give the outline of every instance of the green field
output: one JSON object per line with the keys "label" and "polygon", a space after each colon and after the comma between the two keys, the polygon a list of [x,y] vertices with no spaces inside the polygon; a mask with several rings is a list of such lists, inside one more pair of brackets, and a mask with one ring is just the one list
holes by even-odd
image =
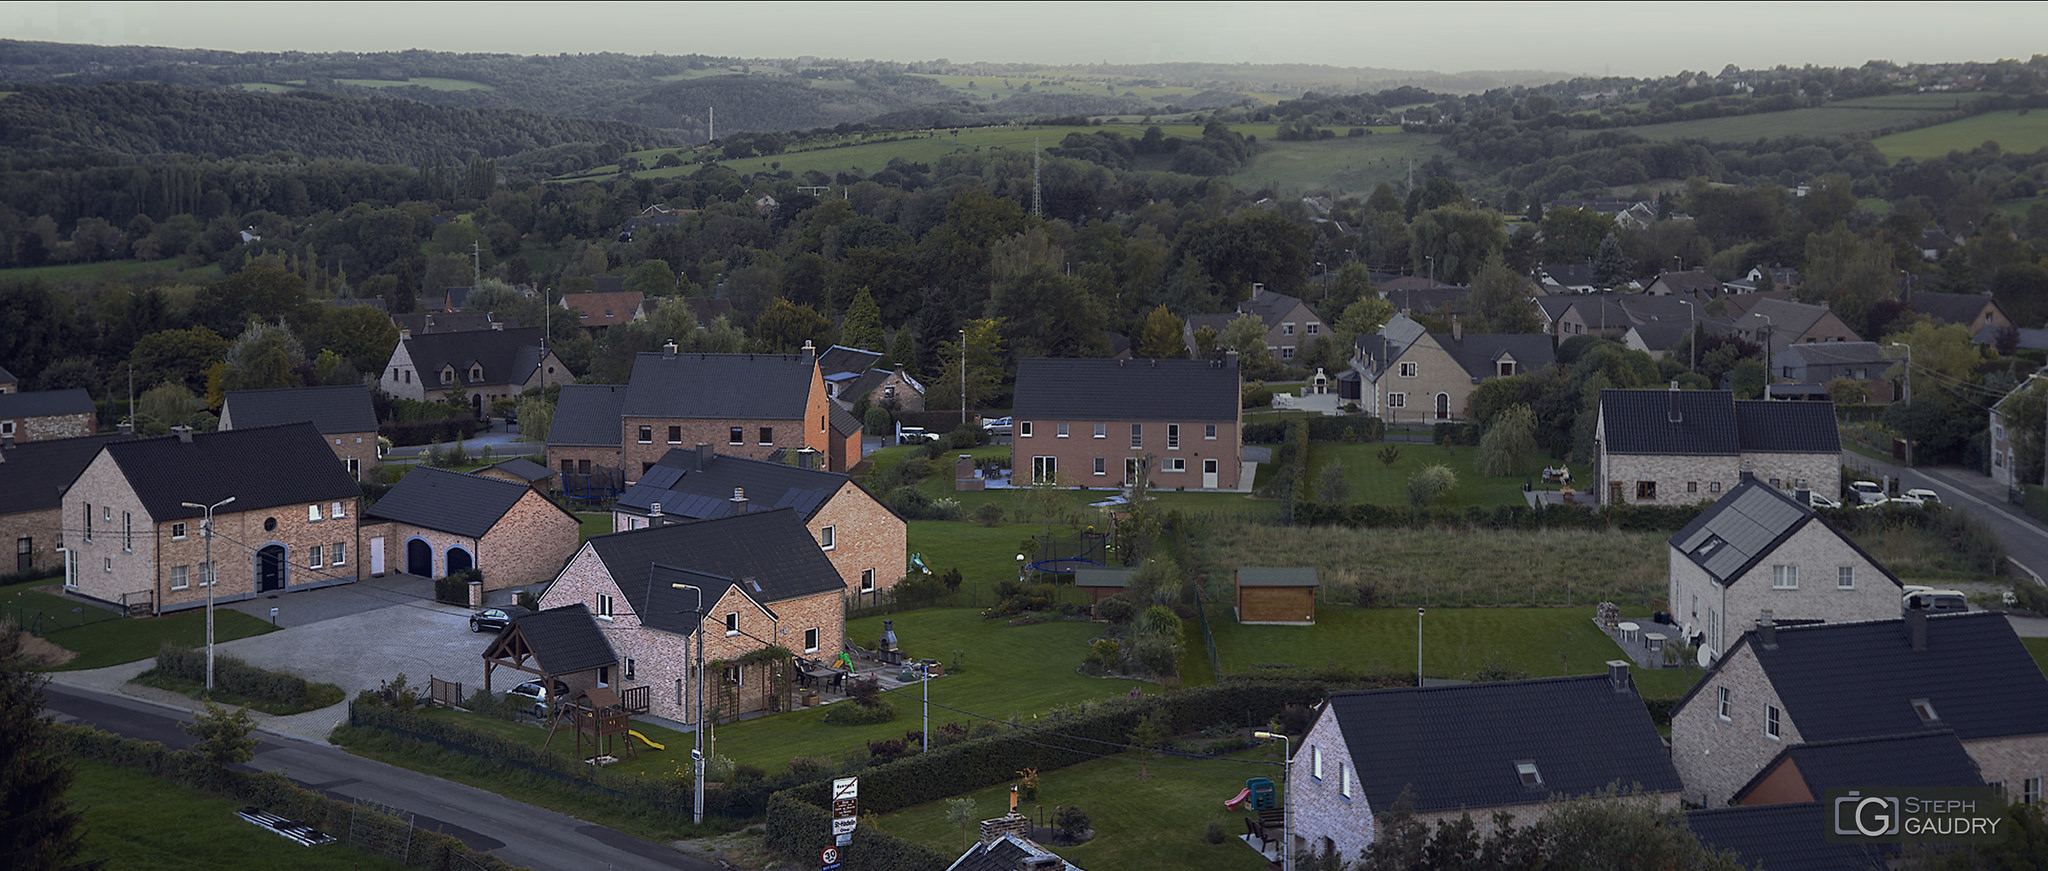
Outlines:
{"label": "green field", "polygon": [[2048,638],[2026,638],[2021,640],[2045,675],[2048,674]]}
{"label": "green field", "polygon": [[431,77],[415,77],[403,80],[359,79],[335,79],[339,83],[363,87],[378,88],[417,86],[440,91],[494,90],[493,86],[476,81]]}
{"label": "green field", "polygon": [[89,759],[75,760],[75,777],[66,797],[84,814],[85,857],[105,861],[107,869],[152,869],[156,871],[223,871],[228,868],[255,871],[287,867],[300,871],[350,871],[354,869],[402,869],[409,866],[339,844],[307,848],[242,820],[236,815],[241,803]]}
{"label": "green field", "polygon": [[297,89],[287,85],[267,82],[245,82],[236,84],[232,86],[243,91],[274,94],[291,92]]}
{"label": "green field", "polygon": [[[1526,476],[1485,477],[1478,470],[1479,449],[1475,447],[1380,443],[1311,443],[1309,451],[1308,471],[1310,483],[1317,482],[1326,463],[1341,462],[1350,490],[1348,502],[1402,506],[1407,503],[1407,478],[1427,465],[1442,464],[1451,468],[1458,476],[1458,485],[1438,500],[1439,505],[1452,508],[1527,504],[1521,489],[1524,483],[1534,481],[1547,459],[1536,457],[1528,463]],[[1381,460],[1378,453],[1390,445],[1399,449],[1399,456],[1390,467]],[[1592,470],[1588,464],[1574,466],[1574,477],[1581,482],[1591,480]]]}
{"label": "green field", "polygon": [[1391,127],[1374,127],[1370,136],[1346,137],[1345,127],[1332,126],[1338,137],[1324,140],[1283,142],[1261,135],[1258,151],[1243,169],[1229,177],[1242,189],[1255,190],[1270,188],[1279,193],[1302,193],[1325,190],[1336,196],[1367,196],[1381,182],[1399,182],[1407,177],[1407,161],[1423,162],[1436,155],[1452,156],[1437,144],[1442,137],[1434,134],[1410,134]]}
{"label": "green field", "polygon": [[1943,156],[1954,151],[1970,151],[1988,141],[1997,142],[2003,151],[2011,153],[2029,153],[2048,146],[2048,112],[2032,112],[2028,110],[2010,110],[1986,113],[1929,127],[1878,137],[1873,142],[1886,157],[1894,161],[1908,157],[1920,160]]}
{"label": "green field", "polygon": [[1836,104],[1821,107],[1720,118],[1683,121],[1626,128],[1630,132],[1651,140],[1679,140],[1700,139],[1719,142],[1749,142],[1757,139],[1790,136],[1839,136],[1869,133],[1927,117],[1945,110],[1901,105],[1856,106]]}

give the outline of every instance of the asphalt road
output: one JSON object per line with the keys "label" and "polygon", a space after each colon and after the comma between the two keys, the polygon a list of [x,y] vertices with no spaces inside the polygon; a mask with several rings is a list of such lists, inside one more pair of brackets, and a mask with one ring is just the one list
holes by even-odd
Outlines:
{"label": "asphalt road", "polygon": [[2048,527],[2028,516],[2020,508],[2005,501],[2003,488],[1988,477],[1973,470],[1957,467],[1905,468],[1853,453],[1844,452],[1845,463],[1868,474],[1871,480],[1881,480],[1883,475],[1902,482],[1897,489],[1922,488],[1934,489],[1950,507],[1969,511],[1986,522],[2005,545],[2009,560],[2023,569],[2038,582],[2048,575]]}
{"label": "asphalt road", "polygon": [[[363,799],[415,813],[418,827],[444,832],[481,851],[488,851],[506,861],[537,869],[582,869],[588,871],[675,869],[718,871],[722,866],[617,831],[512,800],[482,790],[351,755],[335,748],[265,732],[249,768],[282,772],[302,786],[342,800]],[[192,741],[179,728],[183,715],[147,702],[54,683],[45,688],[48,712],[61,721],[89,725],[130,737],[160,742],[175,749]]]}

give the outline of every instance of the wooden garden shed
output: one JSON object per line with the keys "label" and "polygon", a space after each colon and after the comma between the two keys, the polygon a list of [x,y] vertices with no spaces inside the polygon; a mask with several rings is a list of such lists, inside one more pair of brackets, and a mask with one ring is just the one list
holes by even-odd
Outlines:
{"label": "wooden garden shed", "polygon": [[1315,569],[1311,567],[1290,568],[1246,567],[1235,570],[1236,608],[1240,624],[1312,625],[1315,621],[1314,612],[1317,579]]}
{"label": "wooden garden shed", "polygon": [[1098,603],[1106,597],[1124,592],[1133,569],[1121,567],[1084,567],[1075,569],[1074,578],[1074,586],[1091,595],[1091,604]]}

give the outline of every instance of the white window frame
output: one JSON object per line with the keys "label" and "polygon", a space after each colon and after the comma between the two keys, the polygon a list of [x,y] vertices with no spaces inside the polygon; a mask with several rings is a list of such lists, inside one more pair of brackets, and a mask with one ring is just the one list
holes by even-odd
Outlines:
{"label": "white window frame", "polygon": [[338,501],[331,503],[330,509],[330,516],[335,519],[341,519],[347,517],[346,503]]}
{"label": "white window frame", "polygon": [[1781,710],[1775,705],[1767,705],[1764,731],[1767,738],[1774,741],[1782,740],[1781,717]]}
{"label": "white window frame", "polygon": [[1167,425],[1167,450],[1180,450],[1180,425],[1176,423],[1171,423]]}
{"label": "white window frame", "polygon": [[821,528],[820,533],[820,548],[828,551],[836,548],[836,526],[829,525]]}
{"label": "white window frame", "polygon": [[729,637],[740,635],[739,624],[739,612],[733,611],[726,614],[724,619],[725,635]]}
{"label": "white window frame", "polygon": [[1323,774],[1322,753],[1319,745],[1310,744],[1311,756],[1311,776],[1317,780],[1322,780]]}
{"label": "white window frame", "polygon": [[1406,396],[1405,392],[1391,392],[1387,394],[1387,407],[1391,409],[1402,408],[1406,408]]}
{"label": "white window frame", "polygon": [[1347,802],[1353,797],[1353,787],[1349,769],[1346,763],[1339,761],[1337,775],[1340,782],[1340,794]]}
{"label": "white window frame", "polygon": [[1291,345],[1280,347],[1282,360],[1292,360],[1295,355],[1295,347]]}
{"label": "white window frame", "polygon": [[1293,336],[1295,333],[1295,324],[1291,322],[1284,322],[1281,327],[1283,336]]}
{"label": "white window frame", "polygon": [[1106,458],[1098,456],[1093,458],[1093,470],[1092,474],[1095,476],[1106,476]]}
{"label": "white window frame", "polygon": [[628,681],[636,680],[636,659],[629,657],[624,659],[623,668],[623,680]]}
{"label": "white window frame", "polygon": [[1143,423],[1132,423],[1130,426],[1131,432],[1130,447],[1135,450],[1143,447]]}
{"label": "white window frame", "polygon": [[1418,377],[1419,371],[1419,367],[1417,363],[1412,361],[1403,361],[1398,364],[1398,376],[1405,378],[1413,378]]}
{"label": "white window frame", "polygon": [[608,593],[596,593],[596,619],[609,621],[614,619],[614,598]]}
{"label": "white window frame", "polygon": [[318,544],[310,546],[308,553],[308,568],[319,569],[325,567],[324,552],[324,546]]}
{"label": "white window frame", "polygon": [[1162,460],[1162,472],[1183,473],[1186,471],[1186,460],[1182,457],[1170,457]]}
{"label": "white window frame", "polygon": [[123,545],[122,549],[124,553],[132,553],[133,535],[132,513],[124,510],[123,515]]}
{"label": "white window frame", "polygon": [[1056,483],[1058,476],[1058,458],[1053,456],[1034,456],[1031,477],[1031,483]]}
{"label": "white window frame", "polygon": [[1069,438],[1069,424],[1066,422],[1058,422],[1056,425],[1056,430],[1055,434],[1057,438]]}
{"label": "white window frame", "polygon": [[180,522],[171,524],[171,538],[173,541],[186,540],[187,536],[187,524]]}
{"label": "white window frame", "polygon": [[860,588],[862,592],[873,592],[876,588],[876,573],[873,568],[862,570]]}
{"label": "white window frame", "polygon": [[1778,564],[1772,566],[1772,590],[1798,590],[1798,584],[1797,565]]}
{"label": "white window frame", "polygon": [[331,556],[329,564],[333,567],[338,567],[346,564],[345,551],[345,547],[343,542],[334,542],[331,548]]}
{"label": "white window frame", "polygon": [[1837,575],[1837,589],[1850,590],[1855,589],[1855,567],[1851,565],[1838,566]]}
{"label": "white window frame", "polygon": [[308,504],[307,511],[308,522],[321,522],[323,519],[319,504]]}
{"label": "white window frame", "polygon": [[2038,776],[2023,778],[2022,795],[2022,800],[2028,803],[2039,803],[2042,799],[2043,794],[2042,785],[2042,778]]}
{"label": "white window frame", "polygon": [[1717,717],[1724,722],[1732,722],[1731,692],[1729,688],[1725,686],[1717,687]]}
{"label": "white window frame", "polygon": [[1318,335],[1320,323],[1315,322],[1310,322],[1305,325],[1305,335],[1312,336]]}
{"label": "white window frame", "polygon": [[1015,428],[1017,437],[1024,438],[1033,437],[1033,427],[1031,421],[1015,421]]}
{"label": "white window frame", "polygon": [[189,565],[172,566],[170,590],[186,590],[190,587]]}
{"label": "white window frame", "polygon": [[1216,424],[1205,424],[1204,440],[1215,440],[1218,436],[1218,428]]}
{"label": "white window frame", "polygon": [[820,643],[821,633],[820,628],[812,627],[804,630],[804,653],[814,653],[818,651]]}
{"label": "white window frame", "polygon": [[1106,439],[1106,435],[1107,423],[1095,423],[1093,429],[1093,438],[1100,439]]}

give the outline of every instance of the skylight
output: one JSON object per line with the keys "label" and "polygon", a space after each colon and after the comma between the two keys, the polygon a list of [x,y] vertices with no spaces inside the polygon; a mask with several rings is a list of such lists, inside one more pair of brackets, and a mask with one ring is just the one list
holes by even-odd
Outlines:
{"label": "skylight", "polygon": [[1536,764],[1532,761],[1517,761],[1515,766],[1520,782],[1525,789],[1538,789],[1542,787],[1543,783]]}
{"label": "skylight", "polygon": [[1939,716],[1931,705],[1931,701],[1923,698],[1910,700],[1910,704],[1923,723],[1932,723],[1939,720]]}

